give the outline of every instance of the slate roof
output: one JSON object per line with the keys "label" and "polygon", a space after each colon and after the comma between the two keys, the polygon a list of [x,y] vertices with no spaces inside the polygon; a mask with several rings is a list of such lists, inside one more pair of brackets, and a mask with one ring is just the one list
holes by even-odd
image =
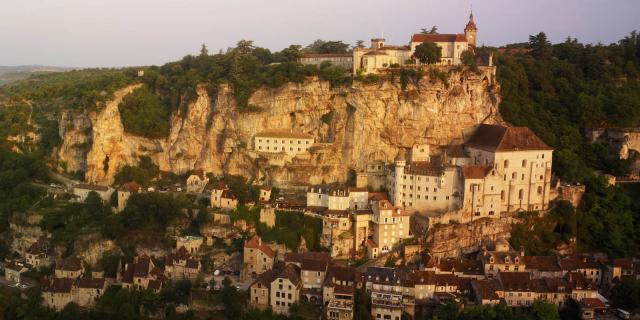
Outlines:
{"label": "slate roof", "polygon": [[426,176],[438,176],[442,175],[443,167],[435,165],[429,162],[423,161],[418,162],[413,162],[406,165],[405,169],[405,173],[408,174]]}
{"label": "slate roof", "polygon": [[474,291],[479,297],[480,299],[493,300],[499,300],[500,298],[497,293],[497,291],[502,291],[502,285],[498,279],[486,279],[482,280],[472,280],[471,285]]}
{"label": "slate roof", "polygon": [[105,279],[103,278],[89,279],[91,278],[82,278],[78,279],[77,284],[78,288],[91,289],[104,289],[105,285]]}
{"label": "slate roof", "polygon": [[561,271],[560,266],[556,257],[552,256],[525,256],[522,258],[527,269],[533,269],[544,272],[552,272]]}
{"label": "slate roof", "polygon": [[41,284],[41,288],[43,292],[58,293],[70,293],[72,289],[75,280],[70,278],[56,278],[52,279],[43,279]]}
{"label": "slate roof", "polygon": [[547,145],[527,127],[508,127],[497,125],[493,125],[481,124],[465,145],[492,152],[503,151],[541,150],[553,150]]}

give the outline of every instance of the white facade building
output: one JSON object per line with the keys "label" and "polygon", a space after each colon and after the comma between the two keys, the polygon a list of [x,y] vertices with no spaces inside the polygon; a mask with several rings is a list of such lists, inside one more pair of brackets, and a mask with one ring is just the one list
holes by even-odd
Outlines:
{"label": "white facade building", "polygon": [[254,138],[254,147],[256,152],[275,153],[285,153],[291,156],[294,156],[298,154],[306,153],[314,143],[314,137],[308,134],[286,130],[267,130],[257,134]]}

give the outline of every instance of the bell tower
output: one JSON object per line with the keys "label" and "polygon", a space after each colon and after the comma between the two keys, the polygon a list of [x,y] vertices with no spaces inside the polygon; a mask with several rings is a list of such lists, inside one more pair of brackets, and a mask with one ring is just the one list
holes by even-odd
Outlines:
{"label": "bell tower", "polygon": [[474,19],[473,12],[471,12],[469,19],[469,21],[466,26],[465,30],[465,37],[469,45],[469,46],[474,48],[476,47],[477,39],[477,35],[478,29],[474,21]]}

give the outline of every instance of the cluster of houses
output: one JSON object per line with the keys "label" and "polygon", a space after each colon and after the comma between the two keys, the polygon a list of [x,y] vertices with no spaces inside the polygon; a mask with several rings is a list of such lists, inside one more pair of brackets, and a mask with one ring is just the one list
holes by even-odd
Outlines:
{"label": "cluster of houses", "polygon": [[370,48],[356,47],[351,54],[338,53],[318,54],[306,54],[301,56],[298,61],[303,64],[314,65],[319,65],[326,63],[342,67],[346,70],[352,70],[353,74],[361,72],[365,74],[377,73],[394,66],[400,66],[417,64],[417,60],[414,55],[417,46],[423,43],[433,43],[441,49],[441,58],[439,64],[444,65],[458,65],[462,63],[463,53],[476,48],[478,29],[472,13],[463,33],[453,34],[442,34],[435,32],[425,32],[412,35],[408,45],[388,45],[384,38],[372,38]]}
{"label": "cluster of houses", "polygon": [[279,314],[289,314],[291,305],[305,302],[318,305],[326,319],[335,320],[353,319],[356,289],[371,297],[371,316],[376,319],[401,319],[404,313],[414,317],[430,313],[438,304],[450,300],[486,305],[493,305],[503,302],[509,307],[520,308],[530,307],[538,298],[562,307],[570,298],[580,304],[583,319],[590,319],[597,313],[605,310],[608,306],[607,300],[601,293],[610,289],[624,277],[640,278],[640,260],[629,258],[609,260],[591,254],[577,254],[561,258],[550,256],[526,256],[522,250],[513,250],[505,239],[498,239],[491,250],[483,249],[474,256],[459,258],[438,258],[422,253],[414,267],[369,267],[362,271],[342,265],[323,252],[287,253],[281,258],[257,236],[246,242],[244,252],[245,267],[251,268],[255,280],[248,289],[249,306],[260,309],[270,309]]}

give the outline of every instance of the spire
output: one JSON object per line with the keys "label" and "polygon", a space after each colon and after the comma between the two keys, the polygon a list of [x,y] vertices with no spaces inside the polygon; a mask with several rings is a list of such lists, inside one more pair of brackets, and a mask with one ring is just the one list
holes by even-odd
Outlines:
{"label": "spire", "polygon": [[468,30],[477,30],[477,27],[474,21],[473,11],[471,10],[470,16],[469,17],[469,21],[466,26],[465,31]]}

